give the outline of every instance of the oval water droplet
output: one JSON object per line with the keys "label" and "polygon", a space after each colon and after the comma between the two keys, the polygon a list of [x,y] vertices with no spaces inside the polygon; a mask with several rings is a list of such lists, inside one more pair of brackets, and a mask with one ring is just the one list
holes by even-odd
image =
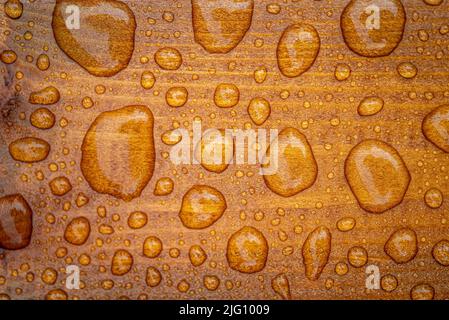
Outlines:
{"label": "oval water droplet", "polygon": [[231,83],[220,83],[216,88],[214,95],[214,101],[217,106],[221,108],[230,108],[236,106],[239,102],[240,97],[240,93],[238,87],[235,85]]}
{"label": "oval water droplet", "polygon": [[291,197],[312,186],[316,179],[318,172],[317,164],[312,150],[306,137],[295,128],[286,128],[279,133],[278,137],[271,142],[266,154],[262,167],[265,183],[269,189],[275,193],[284,197]]}
{"label": "oval water droplet", "polygon": [[118,276],[122,276],[128,273],[131,269],[133,265],[134,259],[133,261],[133,256],[128,251],[123,249],[119,249],[114,253],[111,264],[111,270],[112,274]]}
{"label": "oval water droplet", "polygon": [[261,125],[268,119],[271,113],[271,108],[270,104],[266,99],[257,97],[251,100],[248,107],[248,113],[251,119],[255,124],[260,126]]}
{"label": "oval water droplet", "polygon": [[374,115],[378,113],[383,109],[384,105],[384,101],[382,98],[375,96],[368,96],[370,97],[365,97],[360,103],[357,110],[359,115],[362,116],[369,116]]}
{"label": "oval water droplet", "polygon": [[29,102],[32,104],[49,105],[56,104],[60,99],[60,94],[58,89],[52,86],[50,86],[35,92],[30,93]]}
{"label": "oval water droplet", "polygon": [[205,262],[207,258],[207,254],[206,253],[202,247],[198,245],[194,245],[190,247],[189,252],[189,258],[193,266],[197,267],[201,265]]}
{"label": "oval water droplet", "polygon": [[153,132],[153,126],[154,120],[152,112],[146,106],[129,106],[117,110],[104,112],[97,117],[87,132],[82,145],[82,152],[81,169],[84,176],[91,187],[99,193],[108,194],[126,201],[129,201],[139,196],[152,177],[155,163],[155,156]]}
{"label": "oval water droplet", "polygon": [[437,261],[440,265],[445,266],[449,266],[449,241],[445,239],[442,240],[435,244],[432,250],[432,255],[436,262]]}
{"label": "oval water droplet", "polygon": [[64,239],[70,244],[79,246],[85,244],[89,237],[91,229],[90,227],[90,223],[88,219],[84,217],[77,217],[72,220],[67,226],[64,233]]}
{"label": "oval water droplet", "polygon": [[45,130],[52,128],[54,125],[56,120],[53,112],[46,108],[39,108],[32,113],[30,117],[30,122],[34,127]]}
{"label": "oval water droplet", "polygon": [[30,244],[33,228],[33,212],[25,198],[20,194],[2,196],[0,199],[0,248],[8,250],[18,250],[26,247]]}
{"label": "oval water droplet", "polygon": [[426,115],[422,124],[422,131],[426,138],[436,146],[442,150],[447,153],[449,152],[449,105],[443,105],[436,108]]}
{"label": "oval water droplet", "polygon": [[392,147],[384,142],[376,140],[365,140],[352,149],[347,158],[345,164],[345,175],[350,187],[361,207],[365,210],[374,213],[381,213],[394,207],[401,203],[410,183],[410,174],[404,162],[398,152]]}
{"label": "oval water droplet", "polygon": [[11,156],[14,160],[28,163],[39,162],[44,160],[47,158],[50,151],[50,147],[49,143],[41,139],[32,137],[27,137],[16,140],[9,145],[9,152]]}
{"label": "oval water droplet", "polygon": [[224,130],[208,130],[203,135],[200,142],[198,144],[195,149],[195,156],[196,158],[206,170],[216,173],[222,173],[227,169],[233,158],[234,152],[234,142],[232,134],[229,133]]}
{"label": "oval water droplet", "polygon": [[284,76],[292,78],[299,76],[308,70],[314,63],[318,55],[320,48],[320,38],[315,28],[311,25],[303,23],[298,23],[291,25],[285,29],[279,41],[277,49],[277,57],[279,69]]}
{"label": "oval water droplet", "polygon": [[159,66],[160,67],[165,70],[175,70],[179,69],[182,63],[182,58],[181,54],[177,49],[168,47],[165,47],[160,49],[155,53],[154,57],[155,61]]}

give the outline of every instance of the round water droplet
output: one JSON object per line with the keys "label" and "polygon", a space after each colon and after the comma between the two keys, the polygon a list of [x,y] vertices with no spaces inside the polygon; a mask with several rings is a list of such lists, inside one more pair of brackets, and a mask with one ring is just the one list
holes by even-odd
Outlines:
{"label": "round water droplet", "polygon": [[330,230],[323,226],[317,228],[309,234],[302,248],[303,264],[304,262],[306,277],[310,280],[318,280],[322,272],[328,261],[331,250],[331,240],[332,236]]}
{"label": "round water droplet", "polygon": [[228,53],[238,45],[243,39],[251,24],[254,5],[254,0],[241,0],[237,1],[233,0],[210,1],[206,0],[192,0],[192,18],[195,41],[203,47],[208,53]]}
{"label": "round water droplet", "polygon": [[150,287],[156,287],[159,285],[162,280],[162,276],[160,272],[157,268],[153,267],[148,267],[146,272],[146,276],[145,281],[146,279],[146,284]]}
{"label": "round water droplet", "polygon": [[171,107],[181,107],[185,105],[188,99],[188,92],[186,88],[184,87],[172,87],[167,91],[166,96],[166,100],[167,104]]}
{"label": "round water droplet", "polygon": [[401,203],[410,183],[410,174],[404,162],[398,152],[392,147],[384,142],[376,140],[365,140],[352,149],[345,162],[345,175],[351,189],[362,208],[368,212],[377,213],[381,213],[394,207]]}
{"label": "round water droplet", "polygon": [[402,39],[406,20],[406,14],[403,6],[400,0],[351,0],[345,8],[341,16],[341,27],[344,39],[349,48],[356,53],[362,56],[369,57],[377,57],[386,56],[392,53],[399,44]]}
{"label": "round water droplet", "polygon": [[417,67],[413,64],[409,62],[403,62],[405,63],[401,63],[397,66],[397,70],[400,75],[404,78],[407,79],[411,79],[417,76],[418,71]]}
{"label": "round water droplet", "polygon": [[438,107],[429,113],[424,119],[422,125],[422,131],[426,138],[436,146],[442,150],[447,153],[449,152],[449,105],[443,105]]}
{"label": "round water droplet", "polygon": [[[133,54],[136,23],[134,15],[130,8],[123,1],[109,0],[88,1],[82,0],[58,0],[54,9],[52,25],[54,36],[58,45],[64,53],[92,75],[102,77],[108,77],[113,76],[127,67]],[[72,12],[73,5],[79,9],[79,25],[75,19],[67,19],[67,12]]]}
{"label": "round water droplet", "polygon": [[153,193],[157,196],[164,196],[168,195],[172,193],[174,188],[174,182],[171,178],[165,177],[161,178],[156,182],[156,185]]}
{"label": "round water droplet", "polygon": [[362,116],[369,116],[374,115],[378,113],[383,109],[384,105],[384,101],[382,98],[375,96],[368,96],[370,97],[365,97],[360,103],[357,110],[359,115]]}
{"label": "round water droplet", "polygon": [[300,23],[291,25],[285,29],[279,41],[277,48],[277,57],[279,69],[283,75],[290,78],[299,76],[308,70],[314,63],[318,55],[320,48],[320,38],[315,28],[311,25]]}
{"label": "round water droplet", "polygon": [[265,183],[269,189],[275,193],[284,197],[291,197],[312,186],[316,179],[318,172],[317,164],[312,150],[308,142],[306,137],[294,128],[286,128],[279,133],[278,137],[271,142],[266,154],[262,167]]}
{"label": "round water droplet", "polygon": [[178,70],[182,63],[182,57],[180,53],[177,49],[168,47],[165,47],[160,49],[154,54],[155,61],[162,69],[167,70]]}
{"label": "round water droplet", "polygon": [[208,227],[215,223],[223,214],[227,207],[226,201],[221,192],[209,186],[201,185],[194,185],[183,197],[182,204],[179,216],[185,227],[192,229],[203,229]]}
{"label": "round water droplet", "polygon": [[45,141],[38,138],[28,137],[19,139],[13,142],[9,146],[9,152],[11,156],[14,160],[29,163],[37,162],[45,160],[47,158],[50,151],[50,145]]}
{"label": "round water droplet", "polygon": [[36,66],[37,66],[39,70],[44,71],[48,70],[50,66],[50,62],[49,58],[46,54],[43,54],[39,55],[36,62]]}
{"label": "round water droplet", "polygon": [[152,89],[156,81],[156,79],[154,75],[151,71],[144,71],[141,76],[141,86],[145,89],[147,90]]}
{"label": "round water droplet", "polygon": [[150,236],[145,239],[143,246],[143,255],[149,258],[155,258],[159,256],[162,251],[163,247],[163,245],[162,241],[158,238],[154,236]]}
{"label": "round water droplet", "polygon": [[0,55],[0,59],[3,63],[7,64],[11,64],[15,62],[17,59],[17,55],[14,51],[10,50],[4,50]]}
{"label": "round water droplet", "polygon": [[408,228],[401,228],[393,233],[390,237],[385,244],[384,249],[385,253],[393,259],[396,263],[401,264],[406,263],[414,259],[418,251],[418,242],[416,234],[412,229]]}
{"label": "round water droplet", "polygon": [[4,4],[4,10],[7,16],[12,19],[18,19],[22,16],[23,12],[23,5],[20,0],[7,0]]}
{"label": "round water droplet", "polygon": [[223,108],[228,108],[233,107],[239,103],[240,95],[239,89],[236,85],[229,83],[222,83],[217,86],[214,95],[214,101],[217,106]]}
{"label": "round water droplet", "polygon": [[233,158],[234,148],[234,142],[232,134],[223,130],[217,130],[209,130],[205,132],[195,149],[195,156],[196,158],[206,170],[216,173],[222,173],[227,169]]}
{"label": "round water droplet", "polygon": [[269,102],[263,98],[258,97],[251,100],[249,105],[248,108],[248,113],[252,121],[257,125],[262,125],[267,120],[271,113],[271,107]]}
{"label": "round water droplet", "polygon": [[441,207],[441,206],[443,202],[443,195],[440,190],[439,190],[435,188],[430,188],[432,189],[427,190],[424,197],[425,202],[428,207],[435,209]]}
{"label": "round water droplet", "polygon": [[358,246],[356,246],[349,249],[347,256],[349,264],[354,267],[357,268],[363,267],[367,263],[368,259],[368,254],[365,248]]}
{"label": "round water droplet", "polygon": [[55,115],[49,109],[45,108],[39,108],[32,113],[30,117],[30,122],[34,127],[45,130],[53,127],[55,123]]}
{"label": "round water droplet", "polygon": [[344,64],[338,63],[335,69],[334,75],[337,80],[342,81],[343,81],[349,78],[351,74],[351,70],[349,66],[346,64]]}
{"label": "round water droplet", "polygon": [[258,230],[252,227],[246,226],[235,233],[229,238],[227,248],[227,260],[231,269],[244,273],[253,273],[261,271],[265,266],[268,255],[268,251],[269,249],[267,241],[264,235]]}
{"label": "round water droplet", "polygon": [[220,284],[220,280],[217,276],[209,275],[205,275],[203,279],[203,283],[206,289],[210,290],[208,291],[213,291],[217,290]]}
{"label": "round water droplet", "polygon": [[398,280],[397,279],[394,275],[388,274],[381,278],[381,287],[384,291],[388,292],[392,292],[393,291],[397,288],[398,284]]}
{"label": "round water droplet", "polygon": [[128,226],[133,229],[138,229],[142,228],[146,225],[148,221],[148,217],[146,213],[139,211],[135,211],[137,212],[132,212],[128,218]]}
{"label": "round water droplet", "polygon": [[64,239],[70,244],[79,246],[85,244],[89,237],[91,229],[90,227],[90,223],[88,219],[84,217],[77,217],[72,220],[67,226],[64,233]]}
{"label": "round water droplet", "polygon": [[437,261],[440,265],[445,266],[449,266],[449,241],[444,239],[435,244],[432,250],[432,255],[436,262]]}

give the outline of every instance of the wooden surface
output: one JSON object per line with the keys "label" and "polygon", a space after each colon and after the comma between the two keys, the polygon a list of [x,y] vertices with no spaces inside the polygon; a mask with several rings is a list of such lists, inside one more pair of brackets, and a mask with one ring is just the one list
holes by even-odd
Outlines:
{"label": "wooden surface", "polygon": [[[340,29],[340,15],[347,1],[278,1],[282,11],[277,15],[267,13],[266,5],[274,1],[256,1],[251,27],[240,44],[228,54],[210,54],[194,41],[190,0],[169,1],[125,1],[134,13],[137,21],[134,54],[128,67],[113,77],[99,78],[91,75],[70,59],[57,47],[51,28],[54,1],[25,1],[23,17],[12,21],[0,10],[0,50],[11,49],[17,53],[19,59],[12,65],[0,64],[0,73],[7,86],[1,88],[0,196],[21,192],[30,204],[34,213],[32,242],[27,248],[16,251],[0,250],[0,292],[14,299],[43,299],[49,290],[59,288],[67,291],[69,298],[116,299],[120,297],[160,299],[280,299],[270,286],[273,277],[282,272],[289,278],[292,299],[409,299],[412,286],[424,282],[432,285],[437,299],[449,299],[449,269],[436,263],[431,254],[434,244],[449,236],[449,156],[425,139],[421,131],[422,120],[433,108],[449,102],[449,34],[441,35],[439,28],[449,22],[449,0],[438,6],[429,6],[418,0],[403,0],[407,19],[403,40],[391,55],[380,58],[364,58],[350,51],[344,42]],[[318,178],[313,186],[293,197],[285,198],[270,192],[258,172],[259,166],[233,164],[221,174],[210,173],[197,165],[174,165],[164,156],[171,148],[161,142],[160,136],[175,125],[190,128],[194,117],[202,117],[204,128],[243,128],[252,123],[246,111],[249,101],[258,96],[268,99],[273,112],[262,128],[296,127],[308,138],[318,165]],[[85,180],[80,169],[82,140],[90,125],[101,112],[117,109],[128,105],[147,105],[154,114],[156,162],[153,178],[138,198],[128,202],[94,192]],[[345,179],[344,162],[350,150],[364,139],[379,139],[392,145],[402,157],[411,174],[410,185],[402,204],[381,214],[369,213],[360,208]],[[314,25],[322,40],[319,55],[309,71],[296,78],[285,78],[279,71],[276,59],[276,47],[280,36],[286,27],[296,21]],[[178,217],[182,196],[195,184],[206,184],[220,190],[227,200],[227,211],[213,226],[203,230],[191,230],[184,227]],[[269,254],[265,268],[256,274],[244,274],[231,270],[225,257],[228,237],[244,226],[253,226],[263,233],[269,243]],[[301,249],[308,234],[319,226],[328,226],[332,235],[332,248],[328,263],[317,281],[306,279]],[[365,289],[365,268],[349,267],[349,272],[341,277],[333,271],[338,262],[347,262],[347,251],[354,246],[363,246],[368,252],[368,265],[378,265],[382,275],[393,274],[400,283],[394,292]],[[29,125],[29,116],[38,107],[27,103],[29,94],[48,85],[56,86],[62,95],[59,103],[49,107],[56,115],[56,126],[50,130],[39,130]],[[418,236],[419,252],[411,262],[399,266],[384,253],[384,244],[392,232],[404,226],[412,228]],[[45,161],[30,165],[14,161],[9,154],[7,146],[13,141],[24,136],[36,136],[49,142],[53,150]],[[81,215],[89,218],[92,232],[85,245],[77,247],[67,244],[63,237],[65,227],[71,219]],[[213,102],[214,88],[222,82],[238,85],[241,94],[239,104],[231,109],[219,109]],[[177,48],[183,56],[183,65],[176,71],[163,71],[154,61],[153,54],[164,45]],[[70,264],[78,264],[80,254],[88,254],[92,260],[88,266],[81,266],[83,290],[65,290],[63,269]],[[126,249],[134,256],[132,271],[121,277],[110,274],[110,263],[115,249]],[[383,98],[386,104],[380,113],[370,118],[357,115],[358,104],[366,96],[375,94]],[[189,101],[183,108],[170,108],[165,101],[165,92],[175,85],[187,87]],[[142,243],[148,235],[155,235],[162,240],[164,249],[160,257],[151,260],[142,255]],[[49,180],[62,175],[68,177],[74,189],[63,197],[53,197],[48,185]],[[171,177],[175,183],[173,194],[163,197],[152,195],[155,184],[160,177]],[[150,221],[144,228],[135,231],[127,226],[128,214],[138,210],[146,212]],[[200,244],[209,256],[201,267],[192,267],[187,252],[193,244]],[[432,187],[438,188],[445,198],[441,208],[431,209],[424,203],[424,193]],[[145,283],[145,269],[150,266],[158,267],[164,278],[159,286],[150,289]],[[403,79],[395,69],[400,62],[411,62],[418,67],[418,76],[411,80]],[[156,84],[150,91],[140,86],[140,75],[145,69],[155,73]],[[334,78],[336,63],[347,63],[352,71],[350,78],[341,82]],[[348,216],[356,219],[356,227],[351,232],[341,233],[336,226],[337,220]],[[53,285],[44,284],[40,274],[48,266],[59,271],[57,282]],[[203,284],[204,275],[217,275],[222,282],[216,291],[208,291]],[[39,71],[34,64],[37,56],[46,51],[52,66],[45,72]],[[268,70],[267,80],[260,85],[254,81],[253,72],[260,65]],[[89,196],[90,202],[80,209],[74,203],[80,191]],[[97,231],[101,224],[113,225],[115,232],[108,237]],[[187,293],[178,292],[176,285],[185,278],[191,286]],[[82,107],[82,98],[89,96],[96,104],[88,110]],[[113,290],[103,290],[101,282],[111,278],[115,284]],[[66,258],[56,258],[55,250],[65,246],[68,250]],[[173,12],[175,19],[170,23],[161,18],[164,11]],[[427,41],[420,41],[417,32],[422,29],[430,35]],[[172,259],[169,254],[170,248],[178,248],[181,256]],[[106,207],[107,215],[104,219],[96,213],[99,206]],[[96,85],[105,85],[106,92],[100,95],[95,92]],[[34,34],[31,40],[22,39],[27,29]],[[259,210],[265,214],[259,222],[254,217]],[[294,251],[288,257],[282,253],[288,246]],[[46,177],[41,181],[35,176],[39,169]],[[282,242],[278,234],[284,231],[289,238]],[[23,72],[24,78],[19,80],[14,76],[17,71]],[[48,214],[54,215],[55,223],[48,223]],[[26,61],[26,55],[34,56],[33,64]],[[52,163],[58,165],[57,173],[50,170]],[[29,272],[35,274],[32,281],[26,280]],[[263,46],[256,47],[257,39],[263,39]],[[64,210],[64,203],[71,203],[71,209]],[[233,287],[226,288],[226,281],[232,281]],[[148,57],[148,63],[142,63],[141,57]],[[67,126],[59,125],[66,118]],[[114,222],[114,214],[121,218]]]}

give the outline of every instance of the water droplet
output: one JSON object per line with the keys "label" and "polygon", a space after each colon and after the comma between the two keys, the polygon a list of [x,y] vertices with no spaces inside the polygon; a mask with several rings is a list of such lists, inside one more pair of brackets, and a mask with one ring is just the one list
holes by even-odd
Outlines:
{"label": "water droplet", "polygon": [[262,125],[267,120],[271,113],[271,108],[269,102],[263,98],[258,97],[251,100],[249,105],[248,108],[248,113],[252,121],[257,125]]}
{"label": "water droplet", "polygon": [[20,0],[7,0],[4,4],[4,10],[7,16],[12,19],[18,19],[22,16],[23,12],[23,5]]}
{"label": "water droplet", "polygon": [[29,102],[32,104],[49,105],[56,104],[60,99],[60,94],[58,89],[52,86],[49,86],[39,91],[30,93]]}
{"label": "water droplet", "polygon": [[449,152],[449,105],[443,105],[438,107],[429,113],[424,119],[422,126],[422,131],[426,138],[436,146],[442,150],[447,153]]}
{"label": "water droplet", "polygon": [[167,70],[178,70],[182,63],[182,57],[180,53],[177,49],[168,47],[165,47],[158,50],[157,51],[154,56],[155,60],[155,61],[162,69]]}
{"label": "water droplet", "polygon": [[175,108],[184,106],[186,103],[188,99],[188,92],[186,88],[184,87],[171,87],[166,93],[166,100],[167,104],[171,107],[175,107]]}
{"label": "water droplet", "polygon": [[45,108],[39,108],[32,113],[30,117],[30,122],[34,127],[45,130],[53,127],[55,123],[55,115],[49,109]]}
{"label": "water droplet", "polygon": [[[134,40],[136,25],[136,21],[133,13],[129,7],[123,2],[114,0],[99,0],[94,2],[82,0],[58,0],[54,9],[52,25],[55,38],[58,45],[69,57],[94,76],[105,77],[113,76],[127,67],[134,51]],[[80,11],[80,27],[69,28],[66,22],[68,6],[76,5]]]}
{"label": "water droplet", "polygon": [[443,0],[424,0],[424,2],[428,5],[434,6],[438,6],[442,4]]}
{"label": "water droplet", "polygon": [[65,177],[62,176],[60,177],[55,178],[49,182],[49,185],[52,193],[57,196],[62,196],[66,194],[72,190],[72,186],[69,179]]}
{"label": "water droplet", "polygon": [[90,235],[91,228],[90,227],[90,223],[88,219],[84,217],[77,217],[72,220],[67,226],[64,233],[64,239],[70,244],[79,246],[85,244],[88,239]]}
{"label": "water droplet", "polygon": [[342,232],[346,232],[350,231],[354,228],[356,224],[356,220],[354,218],[350,217],[345,217],[339,220],[338,219],[337,226],[338,230]]}
{"label": "water droplet", "polygon": [[193,266],[197,267],[201,265],[205,262],[207,258],[207,254],[206,253],[201,246],[197,245],[194,245],[190,247],[189,252],[189,258]]}
{"label": "water droplet", "polygon": [[311,25],[300,23],[291,25],[285,29],[279,41],[277,49],[277,59],[279,68],[283,75],[291,78],[299,76],[308,70],[314,63],[318,55],[320,48],[320,38],[315,28]]}
{"label": "water droplet", "polygon": [[355,246],[351,248],[350,248],[347,255],[349,264],[355,268],[359,268],[362,267],[367,264],[368,258],[368,254],[365,248],[359,246]]}
{"label": "water droplet", "polygon": [[406,79],[411,79],[417,76],[418,71],[417,67],[413,64],[409,62],[403,62],[405,63],[401,63],[397,66],[397,70],[400,75],[401,76]]}
{"label": "water droplet", "polygon": [[322,272],[328,261],[329,256],[331,251],[331,241],[332,235],[328,228],[322,226],[317,228],[309,234],[302,248],[303,264],[304,262],[306,277],[310,280],[318,280]]}
{"label": "water droplet", "polygon": [[37,66],[39,70],[44,71],[48,70],[50,66],[50,62],[49,58],[46,54],[43,54],[39,55],[36,62],[36,66]]}
{"label": "water droplet", "polygon": [[348,47],[357,54],[367,57],[377,57],[386,56],[392,53],[399,44],[402,39],[406,20],[406,14],[403,6],[400,0],[351,0],[344,10],[341,17],[341,26],[344,39]]}
{"label": "water droplet", "polygon": [[19,194],[12,195],[8,195],[0,198],[0,248],[8,250],[15,250],[22,249],[28,246],[30,242],[33,229],[33,213],[29,205],[23,196]]}
{"label": "water droplet", "polygon": [[425,202],[428,207],[435,209],[441,207],[441,206],[443,202],[443,195],[440,190],[439,190],[435,188],[430,188],[432,189],[427,190],[424,197]]}
{"label": "water droplet", "polygon": [[194,185],[183,197],[182,204],[179,216],[185,227],[192,229],[203,229],[208,227],[215,223],[223,214],[227,207],[226,201],[221,192],[209,186],[201,185]]}
{"label": "water droplet", "polygon": [[388,274],[381,278],[381,287],[384,291],[388,292],[392,292],[393,291],[397,288],[398,284],[398,280],[397,279],[394,275]]}
{"label": "water droplet", "polygon": [[[268,188],[275,193],[284,197],[291,197],[312,186],[316,180],[318,169],[316,161],[312,150],[308,142],[306,137],[295,128],[286,128],[280,132],[277,138],[272,141],[267,151],[266,158],[262,167],[264,174],[264,181]],[[268,175],[268,169],[273,165],[270,157],[271,152],[275,152],[276,148],[278,149],[278,166],[274,174]]]}
{"label": "water droplet", "polygon": [[118,276],[122,276],[129,272],[131,269],[133,265],[133,257],[128,251],[123,249],[119,249],[114,253],[111,264],[111,270],[112,274]]}
{"label": "water droplet", "polygon": [[45,160],[47,158],[50,151],[50,145],[45,141],[41,139],[31,137],[27,137],[16,140],[9,145],[9,152],[11,156],[14,160],[29,163],[37,162]]}
{"label": "water droplet", "polygon": [[398,152],[392,147],[384,142],[376,140],[365,140],[352,149],[345,162],[345,175],[351,189],[362,208],[368,212],[377,213],[381,213],[394,207],[401,203],[410,183],[410,174],[404,162]]}
{"label": "water droplet", "polygon": [[271,14],[279,14],[281,10],[281,6],[279,4],[275,3],[271,3],[266,6],[266,11]]}
{"label": "water droplet", "polygon": [[171,130],[164,132],[162,136],[161,137],[162,142],[167,145],[175,145],[181,141],[182,139],[182,135],[179,131],[175,129],[176,130]]}
{"label": "water droplet", "polygon": [[233,107],[239,103],[240,95],[239,89],[236,85],[229,83],[222,83],[217,86],[214,95],[214,101],[217,106],[223,108],[228,108]]}
{"label": "water droplet", "polygon": [[253,273],[261,271],[265,266],[268,255],[268,251],[269,249],[267,241],[265,237],[260,231],[252,227],[246,226],[236,232],[229,238],[227,248],[227,260],[231,269],[244,273]]}
{"label": "water droplet", "polygon": [[147,90],[152,89],[156,81],[156,79],[154,75],[151,71],[144,71],[141,76],[141,86],[145,89]]}
{"label": "water droplet", "polygon": [[56,270],[52,268],[47,268],[42,272],[41,276],[41,280],[46,284],[51,285],[55,284],[58,277],[58,274]]}
{"label": "water droplet", "polygon": [[251,24],[254,5],[254,0],[225,0],[212,2],[207,0],[192,0],[192,18],[195,41],[203,47],[208,53],[228,53],[238,45],[243,39]]}
{"label": "water droplet", "polygon": [[272,289],[283,299],[285,300],[289,300],[291,299],[291,295],[289,281],[286,275],[282,273],[274,277],[271,282]]}
{"label": "water droplet", "polygon": [[210,290],[208,291],[213,291],[217,290],[220,284],[220,280],[217,276],[211,275],[205,275],[203,279],[203,283],[206,289]]}
{"label": "water droplet", "polygon": [[365,97],[360,103],[357,110],[359,115],[362,116],[370,116],[374,115],[378,113],[383,109],[384,105],[384,101],[382,98],[375,96],[368,96],[370,97]]}
{"label": "water droplet", "polygon": [[46,300],[68,300],[68,295],[64,290],[60,289],[53,289],[46,294],[45,299]]}
{"label": "water droplet", "polygon": [[257,83],[261,84],[262,83],[266,80],[267,74],[267,69],[263,66],[259,67],[254,71],[254,79]]}
{"label": "water droplet", "polygon": [[224,130],[208,130],[203,135],[200,142],[198,144],[195,149],[195,156],[196,158],[206,170],[216,173],[223,173],[228,167],[233,158],[234,149],[233,136]]}
{"label": "water droplet", "polygon": [[408,228],[402,228],[395,231],[390,237],[385,244],[384,249],[385,253],[392,258],[395,262],[399,264],[406,263],[414,259],[418,251],[418,245],[416,233],[412,229]]}
{"label": "water droplet", "polygon": [[3,63],[7,64],[11,64],[15,62],[17,59],[17,55],[14,51],[10,50],[4,50],[0,55],[0,59]]}
{"label": "water droplet", "polygon": [[146,272],[146,276],[145,281],[146,279],[146,284],[150,287],[157,287],[160,283],[162,280],[162,276],[160,272],[157,268],[151,266],[149,267],[148,267]]}
{"label": "water droplet", "polygon": [[349,66],[346,64],[338,63],[335,69],[334,75],[335,77],[338,81],[343,81],[349,78],[351,74],[351,70]]}
{"label": "water droplet", "polygon": [[142,228],[146,225],[148,221],[148,217],[146,213],[139,211],[134,211],[136,212],[132,212],[128,218],[128,226],[133,229],[138,229]]}
{"label": "water droplet", "polygon": [[154,119],[150,110],[144,106],[129,106],[117,110],[104,112],[98,116],[89,129],[83,141],[81,167],[84,176],[92,189],[100,193],[109,194],[122,200],[129,201],[139,196],[152,177],[154,169],[155,157],[153,130]]}
{"label": "water droplet", "polygon": [[145,239],[143,246],[143,255],[149,258],[155,258],[159,256],[162,251],[163,247],[163,244],[161,240],[157,237],[153,236],[150,236]]}
{"label": "water droplet", "polygon": [[435,244],[432,250],[432,255],[436,262],[437,261],[440,265],[445,266],[449,266],[449,241],[444,239]]}
{"label": "water droplet", "polygon": [[423,283],[422,284],[418,284],[413,287],[410,292],[410,296],[412,300],[433,300],[435,292],[434,288],[431,285]]}
{"label": "water droplet", "polygon": [[168,195],[172,193],[174,188],[174,182],[171,178],[165,177],[161,178],[156,182],[156,185],[153,193],[157,196],[164,196]]}

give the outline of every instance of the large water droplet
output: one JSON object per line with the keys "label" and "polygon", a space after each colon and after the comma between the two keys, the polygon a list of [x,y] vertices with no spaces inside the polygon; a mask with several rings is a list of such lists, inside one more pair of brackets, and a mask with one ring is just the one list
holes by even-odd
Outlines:
{"label": "large water droplet", "polygon": [[443,105],[438,107],[429,113],[424,119],[422,126],[422,131],[426,138],[436,146],[445,152],[449,153],[449,105]]}
{"label": "large water droplet", "polygon": [[400,0],[351,0],[344,10],[341,17],[341,27],[344,39],[349,48],[357,54],[367,57],[377,57],[389,55],[399,44],[402,39],[406,20],[406,14],[403,6]]}
{"label": "large water droplet", "polygon": [[91,187],[97,192],[107,194],[128,201],[139,196],[152,177],[155,163],[155,156],[153,132],[153,116],[150,110],[144,106],[129,106],[117,110],[105,112],[99,115],[89,129],[83,141],[81,166],[82,172]]}
{"label": "large water droplet", "polygon": [[401,203],[410,183],[410,174],[404,162],[398,152],[392,147],[384,142],[376,140],[365,140],[352,149],[345,162],[345,175],[352,191],[363,209],[373,213],[381,213],[396,206]]}
{"label": "large water droplet", "polygon": [[0,198],[0,247],[9,250],[16,250],[24,248],[28,246],[30,242],[33,229],[33,213],[29,205],[22,195],[18,194],[5,196]]}
{"label": "large water droplet", "polygon": [[399,264],[406,263],[412,260],[416,255],[418,251],[418,242],[416,234],[412,229],[408,228],[402,228],[395,231],[390,237],[385,244],[384,249],[385,253],[392,258],[395,262]]}
{"label": "large water droplet", "polygon": [[254,5],[254,0],[223,0],[219,1],[199,0],[192,0],[192,17],[195,40],[198,43],[209,53],[227,53],[236,47],[243,39],[251,24]]}
{"label": "large water droplet", "polygon": [[29,163],[37,162],[42,161],[46,159],[50,151],[50,145],[45,141],[41,139],[32,137],[28,137],[19,139],[13,142],[9,146],[9,150],[10,154],[14,160]]}

